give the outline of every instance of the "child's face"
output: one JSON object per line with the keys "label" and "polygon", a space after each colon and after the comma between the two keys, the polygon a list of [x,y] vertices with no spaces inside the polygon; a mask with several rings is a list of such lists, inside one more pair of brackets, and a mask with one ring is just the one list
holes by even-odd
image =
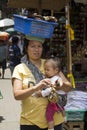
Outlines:
{"label": "child's face", "polygon": [[49,78],[57,74],[58,73],[58,69],[54,67],[52,63],[50,62],[46,62],[44,67],[45,71],[45,75],[48,79]]}

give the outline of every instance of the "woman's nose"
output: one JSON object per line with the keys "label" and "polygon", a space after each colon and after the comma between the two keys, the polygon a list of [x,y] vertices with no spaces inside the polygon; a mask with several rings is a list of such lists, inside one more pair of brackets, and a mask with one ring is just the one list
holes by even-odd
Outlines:
{"label": "woman's nose", "polygon": [[35,47],[35,50],[38,51],[40,49],[37,47]]}

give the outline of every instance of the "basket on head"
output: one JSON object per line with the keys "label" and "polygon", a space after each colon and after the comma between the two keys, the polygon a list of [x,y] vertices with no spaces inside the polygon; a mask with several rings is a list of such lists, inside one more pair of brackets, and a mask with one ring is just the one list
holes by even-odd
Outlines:
{"label": "basket on head", "polygon": [[23,16],[17,15],[14,14],[14,21],[15,25],[14,26],[15,30],[20,32],[26,35],[35,36],[45,38],[51,38],[55,27],[56,26],[59,24],[55,22],[50,22],[43,20],[38,19],[28,18]]}

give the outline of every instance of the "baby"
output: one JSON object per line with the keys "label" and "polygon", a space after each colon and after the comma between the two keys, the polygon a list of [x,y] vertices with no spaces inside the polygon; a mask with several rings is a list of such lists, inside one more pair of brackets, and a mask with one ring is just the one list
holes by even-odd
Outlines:
{"label": "baby", "polygon": [[63,107],[61,105],[60,106],[58,102],[60,97],[57,95],[61,94],[65,94],[65,92],[61,90],[56,91],[58,90],[55,89],[56,85],[58,88],[62,86],[63,85],[63,81],[62,80],[58,74],[60,70],[60,60],[57,58],[49,58],[51,59],[47,59],[45,62],[44,69],[45,67],[45,74],[46,78],[50,78],[50,79],[52,83],[53,84],[49,87],[51,88],[46,88],[46,89],[41,91],[41,95],[44,97],[48,96],[49,103],[48,104],[46,112],[46,117],[48,124],[48,130],[54,130],[54,122],[53,117],[55,113],[56,112],[57,112],[61,111],[63,115],[64,116],[65,116],[65,112]]}

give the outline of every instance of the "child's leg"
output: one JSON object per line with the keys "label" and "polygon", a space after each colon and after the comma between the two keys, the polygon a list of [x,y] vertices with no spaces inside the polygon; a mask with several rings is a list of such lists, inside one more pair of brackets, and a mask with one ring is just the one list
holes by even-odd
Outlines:
{"label": "child's leg", "polygon": [[54,121],[50,121],[49,123],[48,121],[48,130],[54,130]]}
{"label": "child's leg", "polygon": [[55,112],[55,104],[49,103],[47,107],[46,113],[46,117],[48,124],[48,130],[54,130],[54,121],[53,117]]}

